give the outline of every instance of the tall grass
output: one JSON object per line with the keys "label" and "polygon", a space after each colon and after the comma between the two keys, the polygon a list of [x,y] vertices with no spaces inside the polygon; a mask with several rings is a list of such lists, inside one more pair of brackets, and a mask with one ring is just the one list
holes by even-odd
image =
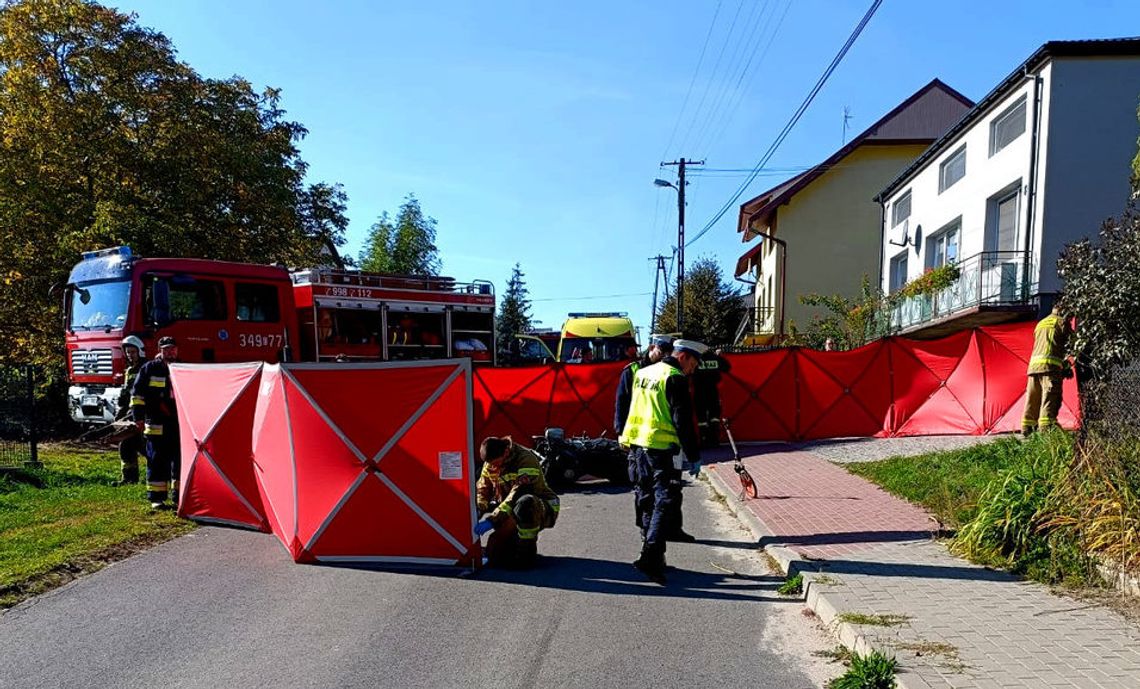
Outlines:
{"label": "tall grass", "polygon": [[1076,534],[1082,548],[1097,558],[1103,565],[1133,573],[1140,572],[1140,442],[1134,439],[1110,438],[1093,433],[1084,438],[1051,496],[1050,515],[1042,524],[1042,529],[1067,531]]}
{"label": "tall grass", "polygon": [[1069,475],[1073,459],[1073,440],[1069,434],[1058,431],[1038,434],[1023,442],[1019,460],[1011,464],[992,481],[979,497],[977,510],[973,518],[962,527],[951,543],[951,550],[980,563],[1001,567],[1039,581],[1072,585],[1085,585],[1096,581],[1094,562],[1082,552],[1080,531],[1074,526],[1057,521],[1059,510],[1068,510],[1068,502],[1060,497],[1060,489]]}

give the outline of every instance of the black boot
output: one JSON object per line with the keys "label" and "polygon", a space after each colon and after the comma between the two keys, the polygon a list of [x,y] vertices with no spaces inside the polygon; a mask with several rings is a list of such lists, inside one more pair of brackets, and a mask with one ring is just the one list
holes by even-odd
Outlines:
{"label": "black boot", "polygon": [[646,548],[642,552],[638,559],[633,562],[633,566],[643,573],[648,579],[660,585],[666,585],[665,568],[666,566],[663,554],[654,554]]}

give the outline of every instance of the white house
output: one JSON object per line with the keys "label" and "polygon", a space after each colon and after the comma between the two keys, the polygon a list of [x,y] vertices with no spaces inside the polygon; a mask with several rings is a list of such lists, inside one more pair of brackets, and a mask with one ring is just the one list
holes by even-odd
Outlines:
{"label": "white house", "polygon": [[1122,213],[1130,198],[1130,167],[1140,133],[1136,110],[1140,99],[1140,38],[1049,42],[1040,47],[876,197],[882,207],[881,284],[891,294],[930,269],[954,263],[951,285],[937,293],[907,297],[893,311],[892,326],[903,334],[933,338],[964,328],[1032,317],[1051,306],[1061,287],[1055,262],[1066,244],[1095,234],[1104,219]]}

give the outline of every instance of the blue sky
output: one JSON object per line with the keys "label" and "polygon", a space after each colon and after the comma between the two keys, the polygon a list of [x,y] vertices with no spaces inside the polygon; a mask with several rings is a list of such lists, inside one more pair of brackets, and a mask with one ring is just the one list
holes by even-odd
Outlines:
{"label": "blue sky", "polygon": [[[501,293],[515,261],[523,265],[535,315],[547,327],[558,327],[568,311],[628,311],[638,326],[648,326],[655,254],[669,254],[676,242],[676,199],[673,190],[653,187],[659,162],[681,156],[706,159],[709,168],[752,168],[864,14],[870,1],[774,0],[713,0],[555,3],[515,0],[496,2],[302,2],[295,0],[132,0],[115,5],[171,38],[182,59],[208,77],[244,76],[255,85],[282,88],[284,109],[310,130],[301,147],[311,179],[342,183],[349,196],[348,253],[356,255],[374,219],[384,210],[394,212],[408,193],[416,193],[426,213],[436,218],[443,272],[460,280],[490,279]],[[850,132],[857,133],[936,76],[976,101],[1047,40],[1114,37],[1140,33],[1140,3],[1110,0],[1079,2],[938,2],[887,0],[792,133],[741,202],[820,160],[841,146],[843,110],[851,109]],[[735,173],[707,173],[690,180],[688,235],[698,232],[744,180]],[[689,264],[705,254],[716,258],[729,278],[742,251],[734,209],[686,252]]]}

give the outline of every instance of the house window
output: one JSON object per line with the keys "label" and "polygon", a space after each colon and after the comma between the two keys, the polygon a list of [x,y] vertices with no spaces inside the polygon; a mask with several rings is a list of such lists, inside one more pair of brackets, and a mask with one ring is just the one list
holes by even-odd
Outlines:
{"label": "house window", "polygon": [[911,213],[911,193],[909,190],[896,200],[892,206],[892,213],[891,224],[892,228],[897,226],[902,222],[908,219]]}
{"label": "house window", "polygon": [[990,156],[994,155],[1020,136],[1026,130],[1026,97],[1022,96],[1019,101],[995,118],[991,124],[990,131]]}
{"label": "house window", "polygon": [[962,178],[966,172],[966,146],[963,145],[943,162],[940,167],[939,188],[940,193],[946,190]]}
{"label": "house window", "polygon": [[1015,191],[997,200],[996,205],[997,230],[996,237],[996,251],[1016,251],[1017,224],[1018,220],[1018,193]]}
{"label": "house window", "polygon": [[944,265],[957,263],[959,256],[960,227],[961,223],[959,219],[943,230],[934,235],[927,240],[927,247],[926,268],[936,268]]}
{"label": "house window", "polygon": [[904,251],[892,259],[890,265],[890,273],[889,294],[893,294],[903,287],[907,283],[908,267],[908,253]]}

